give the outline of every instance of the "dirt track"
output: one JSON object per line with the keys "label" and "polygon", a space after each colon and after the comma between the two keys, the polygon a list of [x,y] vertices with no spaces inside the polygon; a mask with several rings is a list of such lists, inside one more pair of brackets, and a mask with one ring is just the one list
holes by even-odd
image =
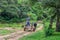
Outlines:
{"label": "dirt track", "polygon": [[[5,39],[10,40],[17,40],[22,37],[32,33],[34,32],[28,32],[21,30],[20,31],[14,32],[14,33],[3,36],[0,36],[0,40],[7,40]],[[42,30],[42,25],[39,29],[38,27],[37,30],[35,32],[39,30]]]}
{"label": "dirt track", "polygon": [[[22,37],[27,35],[30,34],[35,33],[33,32],[28,32],[21,30],[15,32],[4,36],[0,36],[0,40],[17,40]],[[41,26],[38,28],[37,28],[35,32],[39,30],[42,30],[43,29],[43,25]]]}

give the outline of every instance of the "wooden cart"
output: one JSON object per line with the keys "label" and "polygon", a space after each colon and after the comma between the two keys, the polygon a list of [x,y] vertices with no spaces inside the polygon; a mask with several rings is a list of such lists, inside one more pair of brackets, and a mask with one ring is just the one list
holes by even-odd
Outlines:
{"label": "wooden cart", "polygon": [[33,26],[24,26],[24,31],[35,31],[35,27]]}

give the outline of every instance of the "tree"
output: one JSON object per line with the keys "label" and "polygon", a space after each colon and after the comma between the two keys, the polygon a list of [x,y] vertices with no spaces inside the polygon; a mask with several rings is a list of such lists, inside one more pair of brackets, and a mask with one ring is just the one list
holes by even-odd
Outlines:
{"label": "tree", "polygon": [[51,16],[51,18],[49,28],[52,28],[53,21],[55,17],[57,17],[57,21],[56,26],[57,24],[56,28],[56,31],[60,31],[59,28],[60,30],[60,24],[59,26],[60,22],[59,20],[60,18],[59,14],[60,16],[60,10],[59,12],[60,6],[60,2],[59,4],[60,0],[43,0],[43,2],[44,6],[48,7],[52,7],[55,8],[55,13],[52,13],[55,15]]}
{"label": "tree", "polygon": [[[17,1],[18,0],[0,0],[0,13],[1,17],[0,15],[1,21],[3,20],[10,21],[10,22],[16,20],[14,21],[19,21],[19,22],[23,19],[27,17],[27,12],[31,11],[31,8],[28,4],[27,0],[25,2],[25,0],[19,4]],[[4,15],[4,16],[3,17],[3,15]],[[3,19],[2,20],[2,18],[3,18]]]}
{"label": "tree", "polygon": [[[7,19],[11,20],[14,19],[19,18],[20,9],[17,7],[19,6],[17,0],[0,0],[0,13],[1,17],[0,15],[1,19],[3,17],[4,20],[9,20]],[[5,16],[2,16],[3,15]]]}

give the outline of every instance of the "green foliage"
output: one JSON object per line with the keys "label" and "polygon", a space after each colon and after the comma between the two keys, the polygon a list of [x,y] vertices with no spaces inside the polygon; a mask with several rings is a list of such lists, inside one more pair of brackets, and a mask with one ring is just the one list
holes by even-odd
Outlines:
{"label": "green foliage", "polygon": [[1,14],[0,19],[1,17],[0,21],[2,22],[6,21],[4,22],[18,22],[22,21],[22,19],[26,18],[26,14],[29,9],[30,8],[27,9],[28,6],[23,6],[22,4],[18,4],[17,1],[18,0],[8,0],[10,1],[4,0],[6,1],[1,0],[0,3],[0,16]]}
{"label": "green foliage", "polygon": [[44,7],[45,6],[56,7],[54,8],[58,7],[59,9],[60,6],[60,2],[59,4],[60,0],[43,0]]}
{"label": "green foliage", "polygon": [[43,18],[43,14],[42,16],[43,12],[43,8],[41,4],[41,2],[37,2],[37,4],[36,2],[34,6],[32,6],[33,11],[37,16],[38,18],[36,19],[40,19]]}
{"label": "green foliage", "polygon": [[16,0],[11,1],[13,0],[6,1],[8,0],[0,0],[0,10],[1,10],[0,14],[1,16],[0,17],[4,19],[0,19],[5,21],[6,20],[10,21],[8,20],[11,20],[13,17],[14,19],[14,16],[18,17],[17,14],[19,10],[17,6],[18,5]]}
{"label": "green foliage", "polygon": [[4,35],[9,34],[15,31],[6,30],[2,29],[4,30],[0,30],[0,35]]}
{"label": "green foliage", "polygon": [[31,15],[30,16],[31,20],[37,20],[37,15],[31,12],[26,13]]}
{"label": "green foliage", "polygon": [[[33,1],[32,0],[19,0],[17,1],[17,0],[13,0],[13,1],[11,0],[8,1],[7,0],[3,1],[3,0],[1,0],[1,2],[0,5],[1,7],[0,7],[0,14],[1,16],[0,17],[1,19],[0,20],[1,20],[1,22],[21,22],[21,21],[25,21],[26,16],[27,17],[27,13],[31,12],[31,18],[32,20],[36,20],[36,19],[50,18],[51,15],[52,15],[52,13],[54,13],[54,8],[48,8],[48,7],[44,9],[41,2],[38,2],[38,0],[33,0]],[[32,4],[31,4],[32,1]],[[34,2],[34,1],[36,1]],[[35,2],[37,2],[35,3]],[[19,3],[18,2],[19,2]],[[34,3],[34,4],[33,3]],[[33,5],[32,4],[33,4]],[[31,6],[30,6],[31,5]],[[51,14],[51,15],[50,15]],[[49,16],[48,16],[49,15]]]}
{"label": "green foliage", "polygon": [[45,33],[46,37],[49,36],[51,36],[53,34],[54,30],[52,29],[47,29]]}
{"label": "green foliage", "polygon": [[[46,7],[52,7],[52,11],[54,7],[54,11],[50,16],[51,22],[50,20],[50,25],[54,24],[53,23],[54,18],[56,18],[56,14],[58,19],[56,20],[59,20],[60,9],[59,11],[60,7],[60,2],[59,4],[60,0],[42,0],[43,6]],[[50,30],[46,32],[49,32],[49,34],[53,33],[51,31],[53,31],[49,28],[47,29]],[[58,28],[60,26],[55,26]],[[58,24],[58,23],[59,22],[55,23]],[[51,27],[53,26],[48,26]]]}
{"label": "green foliage", "polygon": [[54,33],[55,29],[54,31],[55,28],[54,24],[55,25],[54,23],[53,26],[54,28],[50,29],[49,26],[50,22],[49,24],[49,21],[48,21],[44,23],[44,29],[46,38],[48,36],[50,36]]}

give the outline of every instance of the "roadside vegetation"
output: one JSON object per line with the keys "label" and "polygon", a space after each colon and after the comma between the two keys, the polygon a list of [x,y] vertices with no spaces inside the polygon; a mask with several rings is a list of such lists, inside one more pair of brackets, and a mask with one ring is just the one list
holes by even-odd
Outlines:
{"label": "roadside vegetation", "polygon": [[12,33],[16,31],[12,30],[7,30],[4,29],[0,30],[0,36],[6,35]]}

